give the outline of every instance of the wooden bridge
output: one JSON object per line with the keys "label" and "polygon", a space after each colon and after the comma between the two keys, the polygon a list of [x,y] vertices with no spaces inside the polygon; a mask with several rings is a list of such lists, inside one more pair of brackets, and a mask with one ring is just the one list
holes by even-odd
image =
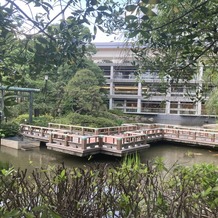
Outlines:
{"label": "wooden bridge", "polygon": [[135,123],[137,124],[123,124],[122,126],[102,128],[96,128],[49,123],[48,127],[44,127],[21,124],[21,134],[26,137],[28,137],[45,142],[48,149],[79,156],[87,156],[100,153],[116,156],[121,156],[148,148],[150,143],[163,140],[195,145],[206,146],[213,148],[218,146],[218,131],[211,129],[197,128],[185,127],[173,125],[151,124]]}

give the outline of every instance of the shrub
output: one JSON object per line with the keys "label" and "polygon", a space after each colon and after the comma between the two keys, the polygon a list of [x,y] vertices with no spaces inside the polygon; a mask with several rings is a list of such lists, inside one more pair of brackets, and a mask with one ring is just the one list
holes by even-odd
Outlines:
{"label": "shrub", "polygon": [[[41,126],[48,126],[49,121],[50,122],[53,122],[54,120],[54,118],[50,115],[44,115],[37,117],[33,117],[33,120],[32,125]],[[27,114],[22,114],[24,115],[19,115],[15,120],[14,118],[14,122],[18,123],[19,124],[23,124],[27,123],[28,125],[29,115]]]}
{"label": "shrub", "polygon": [[10,166],[9,162],[4,162],[0,161],[0,175],[3,173],[1,171],[5,169],[6,170],[7,170],[11,167]]}
{"label": "shrub", "polygon": [[17,135],[19,131],[19,125],[13,122],[14,123],[2,123],[1,126],[1,135],[4,137],[12,137]]}
{"label": "shrub", "polygon": [[12,170],[4,171],[0,178],[0,188],[1,198],[0,217],[13,217],[12,214],[16,214],[16,217],[54,217],[58,218],[79,217],[118,217],[122,218],[131,217],[175,217],[179,218],[188,217],[196,218],[205,217],[216,218],[218,215],[218,188],[217,173],[218,167],[210,164],[196,165],[192,167],[176,166],[170,170],[166,168],[161,160],[156,160],[143,165],[137,157],[130,159],[126,159],[121,166],[117,166],[101,165],[97,164],[93,167],[76,168],[69,170],[64,165],[45,169],[35,169],[32,173],[30,178],[26,171],[17,171]]}
{"label": "shrub", "polygon": [[69,113],[66,117],[57,119],[56,118],[55,122],[59,122],[65,124],[70,124],[74,125],[85,126],[97,128],[103,127],[116,126],[117,126],[117,123],[114,121],[113,120],[102,117],[94,117],[90,115],[83,115],[76,113]]}

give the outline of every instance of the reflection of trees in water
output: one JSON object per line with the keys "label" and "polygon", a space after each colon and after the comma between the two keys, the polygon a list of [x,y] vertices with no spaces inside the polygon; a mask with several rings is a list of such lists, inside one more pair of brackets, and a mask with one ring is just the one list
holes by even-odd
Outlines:
{"label": "reflection of trees in water", "polygon": [[[211,163],[218,164],[218,158],[214,155],[217,154],[218,156],[218,151],[201,148],[190,147],[186,145],[173,144],[165,143],[156,143],[158,144],[151,145],[150,148],[141,153],[141,158],[142,162],[144,162],[148,160],[150,160],[156,157],[162,157],[166,165],[169,167],[176,163],[177,162],[180,164],[190,166],[194,164],[201,163]],[[194,154],[192,155],[187,156],[187,153]]]}
{"label": "reflection of trees in water", "polygon": [[[0,149],[0,157],[1,161],[9,162],[16,168],[26,169],[31,170],[35,168],[47,167],[48,165],[52,166],[57,165],[64,163],[66,167],[72,168],[73,167],[83,167],[84,165],[88,165],[92,166],[98,163],[111,163],[115,164],[119,163],[122,159],[101,154],[84,158],[58,152],[47,150],[46,147],[36,148],[28,151],[24,151],[13,149],[7,147],[1,146]],[[156,157],[162,157],[167,166],[169,167],[177,162],[184,165],[192,165],[196,163],[201,163],[205,162],[218,164],[218,152],[211,150],[184,146],[174,146],[173,144],[165,143],[160,143],[153,145],[148,149],[146,149],[140,153],[141,161],[145,163],[149,160],[153,159]],[[201,154],[203,155],[196,155]]]}

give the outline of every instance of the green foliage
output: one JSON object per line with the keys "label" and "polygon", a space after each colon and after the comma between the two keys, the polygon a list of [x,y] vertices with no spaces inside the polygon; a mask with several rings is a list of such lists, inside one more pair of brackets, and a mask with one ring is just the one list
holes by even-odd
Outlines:
{"label": "green foliage", "polygon": [[119,125],[116,122],[116,120],[113,121],[113,120],[102,117],[96,117],[89,115],[83,115],[76,113],[70,113],[65,117],[56,119],[55,122],[60,122],[60,123],[76,125],[83,126],[99,128],[102,127],[115,126]]}
{"label": "green foliage", "polygon": [[3,169],[7,170],[11,167],[10,166],[9,162],[4,162],[0,161],[0,175],[3,173],[1,172]]}
{"label": "green foliage", "polygon": [[[49,121],[50,122],[53,122],[54,120],[54,118],[50,115],[46,115],[48,114],[37,117],[33,117],[33,120],[32,125],[41,126],[48,126]],[[26,124],[24,123],[28,124],[29,119],[29,115],[28,114],[25,114],[21,115],[14,119],[14,123],[15,122],[19,124]]]}
{"label": "green foliage", "polygon": [[217,115],[218,113],[218,100],[217,102],[218,96],[218,90],[216,87],[210,94],[209,98],[206,102],[206,110],[208,114],[210,114]]}
{"label": "green foliage", "polygon": [[[113,28],[118,20],[123,20],[116,16],[116,22],[112,18],[113,14],[119,14],[123,11],[119,9],[119,4],[111,0],[104,2],[85,0],[86,4],[78,4],[77,0],[58,1],[54,3],[53,1],[24,0],[19,4],[14,0],[0,2],[0,42],[1,48],[0,57],[1,61],[0,66],[0,82],[6,85],[23,84],[23,76],[28,74],[33,78],[37,78],[40,73],[45,72],[55,72],[61,66],[65,64],[77,66],[81,63],[88,52],[91,39],[95,38],[97,29],[106,30]],[[94,33],[91,35],[90,30],[83,24],[90,24],[88,19],[91,19],[94,25]],[[70,16],[67,16],[66,10],[70,10]],[[22,9],[25,4],[25,10]],[[108,22],[106,18],[111,19]],[[54,26],[54,19],[56,23]],[[38,14],[36,11],[40,11]]]}
{"label": "green foliage", "polygon": [[124,116],[125,115],[123,111],[119,109],[112,109],[114,110],[109,110],[110,113],[120,116]]}
{"label": "green foliage", "polygon": [[103,96],[100,90],[99,82],[97,78],[93,72],[87,69],[83,69],[76,72],[76,73],[68,83],[65,89],[65,111],[74,111],[78,113],[85,114],[91,114],[96,115],[102,110],[106,109],[106,106],[104,105]]}
{"label": "green foliage", "polygon": [[17,135],[19,131],[19,125],[13,122],[11,123],[2,123],[1,126],[1,133],[3,137],[12,137]]}
{"label": "green foliage", "polygon": [[0,216],[3,217],[69,217],[122,217],[120,218],[133,217],[207,217],[216,218],[218,214],[218,182],[217,177],[218,167],[211,164],[202,164],[189,167],[177,165],[170,169],[167,169],[161,160],[155,160],[142,165],[138,156],[134,155],[126,158],[120,166],[97,165],[90,167],[67,169],[64,165],[56,167],[51,167],[47,169],[35,169],[30,176],[26,174],[26,171],[4,170],[0,177],[0,185],[1,201]]}
{"label": "green foliage", "polygon": [[189,81],[197,73],[199,62],[201,62],[206,65],[210,59],[210,63],[211,69],[217,69],[217,5],[216,1],[177,0],[154,1],[139,1],[127,3],[125,21],[126,25],[122,28],[126,30],[126,35],[131,41],[135,41],[133,51],[136,55],[137,60],[136,63],[142,73],[149,69],[152,72],[158,69],[160,77],[168,79],[170,83],[177,83],[180,78],[185,82]]}
{"label": "green foliage", "polygon": [[21,114],[23,115],[19,115],[15,120],[14,118],[14,122],[19,123],[17,124],[27,123],[29,118],[29,115],[27,114]]}

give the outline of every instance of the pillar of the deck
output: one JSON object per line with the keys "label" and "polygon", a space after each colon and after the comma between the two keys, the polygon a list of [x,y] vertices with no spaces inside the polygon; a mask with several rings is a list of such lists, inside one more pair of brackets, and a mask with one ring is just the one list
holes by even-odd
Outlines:
{"label": "pillar of the deck", "polygon": [[49,143],[53,143],[53,136],[51,132],[49,135]]}
{"label": "pillar of the deck", "polygon": [[69,136],[67,135],[65,135],[64,146],[68,146]]}
{"label": "pillar of the deck", "polygon": [[122,138],[117,138],[117,150],[122,150]]}
{"label": "pillar of the deck", "polygon": [[87,137],[82,137],[81,140],[81,148],[85,150],[87,145]]}
{"label": "pillar of the deck", "polygon": [[104,136],[103,135],[99,135],[98,138],[99,144],[99,148],[102,148],[103,146],[103,140]]}

